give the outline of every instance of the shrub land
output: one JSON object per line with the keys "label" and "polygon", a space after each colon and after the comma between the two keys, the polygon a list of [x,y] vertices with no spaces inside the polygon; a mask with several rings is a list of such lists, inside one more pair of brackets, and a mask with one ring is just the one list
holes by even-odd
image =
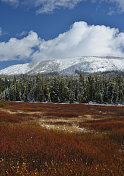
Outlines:
{"label": "shrub land", "polygon": [[[0,175],[3,176],[75,176],[124,176],[124,107],[108,106],[98,106],[78,104],[54,104],[50,103],[46,104],[39,103],[15,102],[4,102],[4,107],[0,107]],[[78,129],[83,129],[80,131],[72,131],[75,127]],[[68,130],[62,130],[69,126]],[[50,126],[55,126],[51,130]]]}

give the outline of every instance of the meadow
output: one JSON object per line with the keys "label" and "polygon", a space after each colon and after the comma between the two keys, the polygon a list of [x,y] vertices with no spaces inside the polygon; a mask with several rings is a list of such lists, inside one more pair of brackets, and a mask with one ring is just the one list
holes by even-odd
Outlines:
{"label": "meadow", "polygon": [[114,106],[87,105],[85,104],[67,104],[39,103],[17,102],[9,102],[7,101],[0,104],[0,176],[124,176],[124,107]]}

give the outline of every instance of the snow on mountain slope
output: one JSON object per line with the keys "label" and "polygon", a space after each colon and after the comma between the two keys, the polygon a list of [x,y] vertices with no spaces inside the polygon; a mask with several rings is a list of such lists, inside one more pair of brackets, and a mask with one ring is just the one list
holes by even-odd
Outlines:
{"label": "snow on mountain slope", "polygon": [[13,65],[6,68],[0,71],[0,74],[9,75],[11,75],[16,74],[14,75],[19,74],[23,74],[27,73],[28,69],[29,71],[30,69],[28,66],[28,62],[27,64],[23,64]]}
{"label": "snow on mountain slope", "polygon": [[63,75],[75,75],[75,71],[79,71],[91,73],[96,72],[115,71],[124,71],[124,58],[106,57],[77,57],[75,58],[68,58],[62,59],[48,60],[46,61],[22,64],[14,65],[6,68],[2,70],[0,70],[0,75],[8,75],[27,74],[31,74],[44,73],[44,74],[56,72]]}
{"label": "snow on mountain slope", "polygon": [[113,71],[124,71],[124,59],[120,58],[106,58],[90,57],[86,58],[86,57],[82,59],[81,58],[80,62],[71,66],[66,69],[63,70],[59,73],[66,75],[71,75],[75,74],[76,69],[78,71],[80,71],[90,73],[98,72]]}

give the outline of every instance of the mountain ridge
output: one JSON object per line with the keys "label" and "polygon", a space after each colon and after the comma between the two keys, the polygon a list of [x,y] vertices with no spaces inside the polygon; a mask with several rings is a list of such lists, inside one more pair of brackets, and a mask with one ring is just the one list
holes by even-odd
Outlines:
{"label": "mountain ridge", "polygon": [[18,75],[22,74],[35,75],[39,73],[42,74],[51,74],[55,72],[61,75],[76,75],[76,72],[93,73],[111,71],[119,71],[124,72],[124,58],[118,57],[108,56],[104,57],[92,56],[93,57],[85,56],[87,57],[83,56],[81,57],[67,58],[61,59],[57,59],[49,60],[38,62],[32,62],[30,63],[13,65],[1,70],[0,71],[0,75]]}

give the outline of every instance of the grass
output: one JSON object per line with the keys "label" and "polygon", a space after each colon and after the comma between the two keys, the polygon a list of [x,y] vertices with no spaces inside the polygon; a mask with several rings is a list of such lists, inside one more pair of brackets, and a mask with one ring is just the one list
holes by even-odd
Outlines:
{"label": "grass", "polygon": [[[123,146],[124,138],[124,111],[123,107],[106,107],[82,105],[83,104],[75,105],[69,105],[25,103],[5,102],[5,107],[0,110],[0,176],[73,176],[124,176],[124,150]],[[53,130],[46,130],[42,128],[39,123],[40,118],[44,118],[49,119],[49,117],[54,119],[58,118],[60,120],[68,118],[70,121],[68,122],[71,126],[72,120],[71,118],[78,120],[79,116],[82,121],[79,122],[79,126],[89,129],[95,133],[82,133],[84,132],[76,133],[71,133]],[[101,114],[101,118],[95,119],[88,118],[87,114],[94,117]],[[8,109],[12,112],[16,112],[18,113],[11,114],[6,112]],[[55,125],[61,124],[61,122],[55,122]],[[36,114],[32,114],[32,112],[37,112]],[[119,111],[121,115],[118,115]],[[62,124],[66,126],[66,123]]]}

